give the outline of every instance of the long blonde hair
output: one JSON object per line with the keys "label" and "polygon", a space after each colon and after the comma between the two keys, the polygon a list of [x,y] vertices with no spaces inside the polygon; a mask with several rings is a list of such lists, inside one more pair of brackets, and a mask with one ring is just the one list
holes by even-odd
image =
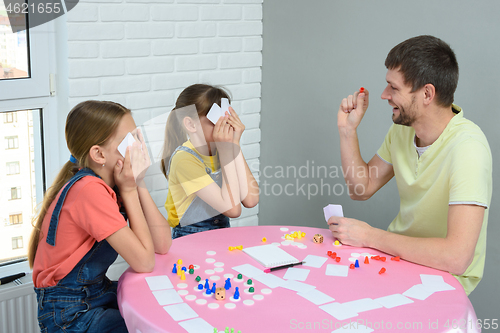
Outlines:
{"label": "long blonde hair", "polygon": [[177,110],[191,105],[195,105],[199,117],[206,116],[214,103],[221,105],[221,98],[226,98],[230,100],[229,94],[222,88],[204,84],[194,84],[184,89],[176,100],[175,106],[169,115],[165,130],[165,136],[161,162],[161,171],[168,180],[168,177],[166,173],[171,156],[177,147],[183,144],[187,139],[187,134],[181,122],[184,116],[189,116],[188,114],[178,115]]}
{"label": "long blonde hair", "polygon": [[104,145],[108,139],[115,131],[120,121],[124,115],[130,113],[130,110],[117,103],[106,101],[86,101],[78,104],[70,111],[67,117],[65,129],[65,135],[68,148],[70,152],[77,160],[75,164],[69,161],[64,164],[55,179],[52,185],[46,192],[44,196],[40,211],[34,221],[34,229],[31,236],[28,251],[28,259],[30,267],[33,268],[36,253],[41,236],[40,233],[42,224],[49,207],[63,186],[82,168],[89,167],[88,155],[91,147],[95,145]]}

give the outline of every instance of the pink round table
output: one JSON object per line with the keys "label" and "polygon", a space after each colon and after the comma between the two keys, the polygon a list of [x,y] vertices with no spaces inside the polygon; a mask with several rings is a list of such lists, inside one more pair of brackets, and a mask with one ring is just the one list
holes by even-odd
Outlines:
{"label": "pink round table", "polygon": [[[357,248],[343,245],[335,246],[330,230],[317,228],[288,226],[258,226],[254,227],[238,227],[204,232],[175,239],[169,253],[165,255],[156,255],[156,266],[152,273],[140,274],[128,269],[119,279],[118,300],[121,312],[130,333],[171,332],[190,332],[203,333],[224,332],[226,327],[244,333],[267,332],[293,332],[299,330],[327,332],[383,332],[391,330],[405,330],[409,332],[479,332],[476,326],[477,319],[473,308],[461,285],[453,276],[448,273],[401,260],[391,260],[392,256],[367,248]],[[264,267],[246,253],[238,249],[230,251],[229,247],[243,246],[244,248],[273,243],[299,260],[304,260],[309,254],[327,259],[319,268],[302,265],[293,267],[309,271],[303,283],[314,287],[322,295],[331,297],[326,302],[320,298],[312,300],[301,296],[296,291],[281,287],[269,287],[253,278],[254,293],[246,293],[248,276],[243,275],[243,281],[237,281],[238,272],[232,268],[248,263],[262,271]],[[401,296],[411,288],[416,291],[423,282],[421,274],[442,277],[444,282],[456,289],[433,292],[423,296],[417,292],[417,298]],[[215,283],[217,288],[225,286],[226,274],[232,274],[231,285],[224,300],[216,300],[214,295],[205,296],[203,291],[196,290],[199,283],[194,279],[200,275],[202,285],[208,278],[210,287]],[[347,270],[347,276],[326,276],[327,265],[351,265],[350,258],[358,258],[359,268]],[[172,271],[174,265],[181,258],[183,266],[195,265],[194,275],[186,272],[184,281]],[[305,237],[286,242],[283,236],[294,231],[305,232]],[[392,307],[383,302],[388,297],[408,303]],[[282,279],[287,272],[287,268],[270,273]],[[319,244],[312,242],[315,234],[324,235],[324,241]],[[334,252],[342,259],[338,262],[327,255],[328,250]],[[235,287],[239,287],[240,301],[233,301]],[[336,309],[335,316],[322,309],[325,305]],[[385,262],[371,258],[376,255],[387,258]],[[369,264],[363,263],[366,255],[369,259]],[[386,268],[385,273],[379,274],[381,268]],[[373,309],[373,304],[384,304]],[[165,309],[180,312],[173,314]],[[344,305],[349,305],[346,315]]]}

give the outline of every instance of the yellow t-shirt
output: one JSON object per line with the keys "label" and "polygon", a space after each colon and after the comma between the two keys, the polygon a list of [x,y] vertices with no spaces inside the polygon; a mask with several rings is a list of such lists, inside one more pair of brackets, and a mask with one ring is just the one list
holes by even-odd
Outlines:
{"label": "yellow t-shirt", "polygon": [[167,199],[165,205],[168,215],[168,221],[170,226],[174,227],[178,225],[180,220],[196,196],[196,192],[200,190],[214,182],[212,178],[206,172],[205,167],[210,168],[214,172],[220,168],[218,154],[214,156],[207,156],[199,153],[190,141],[186,141],[183,146],[187,147],[194,151],[203,159],[204,164],[195,156],[190,153],[183,151],[178,151],[172,158],[168,180],[168,190]]}
{"label": "yellow t-shirt", "polygon": [[[446,237],[447,231],[448,206],[455,204],[471,204],[489,207],[492,193],[492,156],[486,137],[478,126],[463,117],[463,112],[460,107],[453,105],[453,109],[459,113],[454,116],[438,139],[419,158],[413,142],[416,131],[411,127],[393,124],[377,154],[385,161],[393,165],[395,176],[400,197],[400,212],[389,226],[387,231],[414,237]],[[473,260],[463,275],[455,276],[463,286],[467,294],[471,293],[482,278],[484,269],[486,246],[486,233],[489,209],[486,209]]]}

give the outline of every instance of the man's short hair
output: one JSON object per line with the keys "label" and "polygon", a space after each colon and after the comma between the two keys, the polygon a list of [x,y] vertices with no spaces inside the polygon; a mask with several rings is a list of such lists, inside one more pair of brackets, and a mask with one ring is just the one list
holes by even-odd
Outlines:
{"label": "man's short hair", "polygon": [[406,85],[412,85],[412,93],[427,84],[431,84],[435,87],[436,93],[436,100],[439,105],[447,107],[453,103],[455,91],[458,83],[459,71],[458,65],[455,54],[449,45],[440,39],[436,37],[428,35],[422,35],[405,40],[393,48],[389,53],[385,61],[385,66],[389,69],[399,69],[403,76]]}

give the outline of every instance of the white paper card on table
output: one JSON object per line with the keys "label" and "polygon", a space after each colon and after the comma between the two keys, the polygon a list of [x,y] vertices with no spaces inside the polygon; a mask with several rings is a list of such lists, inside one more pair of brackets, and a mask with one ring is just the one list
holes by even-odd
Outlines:
{"label": "white paper card on table", "polygon": [[284,276],[283,275],[283,279],[288,280],[305,281],[310,271],[309,269],[304,269],[292,267],[288,268]]}
{"label": "white paper card on table", "polygon": [[376,302],[380,304],[386,308],[391,308],[402,305],[413,303],[414,301],[400,294],[394,294],[387,296],[378,298],[374,300]]}
{"label": "white paper card on table", "polygon": [[253,279],[265,285],[270,288],[273,288],[280,287],[287,282],[286,281],[272,274],[264,274],[256,276]]}
{"label": "white paper card on table", "polygon": [[358,313],[375,309],[381,308],[383,307],[380,303],[376,302],[372,299],[368,298],[363,298],[365,299],[361,299],[353,301],[342,303],[343,306],[348,308],[352,310],[354,312]]}
{"label": "white paper card on table", "polygon": [[421,279],[422,283],[426,288],[430,289],[435,292],[440,291],[455,290],[455,288],[445,282],[444,281],[443,277],[439,275],[434,275],[420,274]]}
{"label": "white paper card on table", "polygon": [[348,275],[349,267],[344,265],[327,264],[326,269],[325,275],[332,276],[336,276],[347,277]]}
{"label": "white paper card on table", "polygon": [[148,283],[149,288],[153,291],[173,288],[173,286],[168,276],[164,275],[160,275],[162,276],[150,276],[145,278],[147,283]]}
{"label": "white paper card on table", "polygon": [[185,321],[179,322],[179,325],[185,329],[188,333],[213,333],[215,328],[203,319],[201,318],[196,318],[194,319],[187,320]]}
{"label": "white paper card on table", "polygon": [[409,297],[420,300],[424,300],[430,296],[434,293],[434,291],[428,288],[426,288],[423,284],[419,284],[413,286],[403,293],[404,296]]}
{"label": "white paper card on table", "polygon": [[172,288],[172,289],[161,290],[153,291],[153,294],[160,305],[164,306],[165,305],[169,305],[173,304],[182,303],[183,301],[182,297],[178,294],[176,290]]}
{"label": "white paper card on table", "polygon": [[320,268],[327,260],[327,258],[319,256],[313,255],[309,255],[304,258],[302,266],[307,266],[316,268]]}
{"label": "white paper card on table", "polygon": [[245,276],[249,278],[254,278],[260,275],[266,274],[261,270],[254,266],[249,264],[244,264],[238,266],[232,267],[232,269]]}
{"label": "white paper card on table", "polygon": [[267,245],[262,245],[251,247],[243,248],[243,252],[247,253],[250,256],[257,261],[262,265],[267,268],[281,266],[294,263],[299,263],[300,261],[279,247],[271,244]]}
{"label": "white paper card on table", "polygon": [[308,300],[314,304],[317,305],[321,305],[326,303],[333,302],[335,299],[328,295],[316,289],[311,289],[311,290],[304,292],[300,292],[296,294]]}
{"label": "white paper card on table", "polygon": [[342,327],[331,332],[334,333],[370,333],[375,331],[371,328],[364,325],[358,324],[356,323],[355,327],[350,327],[350,323],[347,323]]}
{"label": "white paper card on table", "polygon": [[316,288],[316,287],[305,283],[293,280],[288,280],[280,287],[298,292],[306,292]]}
{"label": "white paper card on table", "polygon": [[325,305],[319,306],[319,308],[336,318],[338,320],[343,320],[354,317],[358,316],[358,313],[354,312],[348,308],[339,303],[330,303]]}
{"label": "white paper card on table", "polygon": [[129,132],[119,145],[117,149],[124,158],[126,154],[126,150],[128,146],[132,146],[133,143],[136,142],[136,141],[132,134]]}
{"label": "white paper card on table", "polygon": [[174,321],[179,321],[198,317],[198,315],[188,304],[184,303],[180,303],[180,304],[169,305],[163,307],[166,312],[171,316]]}
{"label": "white paper card on table", "polygon": [[325,219],[328,223],[329,218],[333,216],[343,217],[343,210],[341,205],[330,204],[323,208],[324,212]]}

